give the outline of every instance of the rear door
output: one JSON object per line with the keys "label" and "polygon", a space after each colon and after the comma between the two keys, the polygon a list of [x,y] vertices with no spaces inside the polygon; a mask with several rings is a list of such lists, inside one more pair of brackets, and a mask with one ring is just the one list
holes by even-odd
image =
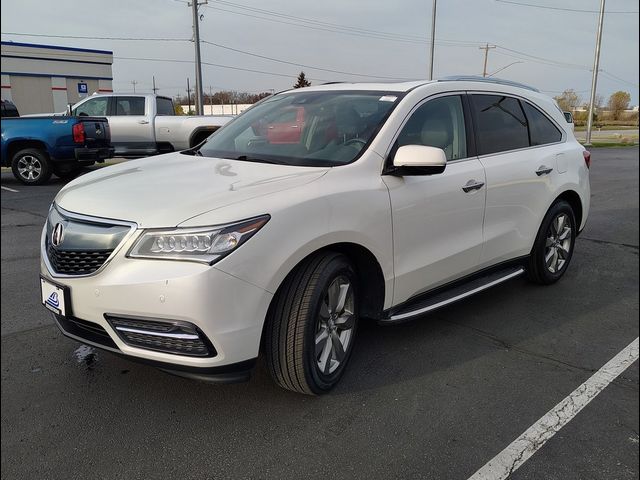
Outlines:
{"label": "rear door", "polygon": [[395,285],[394,290],[394,305],[415,295],[475,271],[479,263],[483,242],[482,229],[485,199],[485,176],[483,166],[475,156],[473,151],[471,123],[464,113],[465,96],[461,94],[441,96],[427,100],[416,108],[403,126],[393,148],[405,145],[426,145],[441,148],[445,153],[448,162],[444,172],[436,175],[382,176],[390,191],[393,224]]}
{"label": "rear door", "polygon": [[142,96],[135,96],[123,95],[115,97],[110,109],[109,120],[111,131],[112,143],[116,150],[116,155],[147,155],[156,153],[156,147],[154,127],[152,120],[153,105],[148,104],[153,100]]}
{"label": "rear door", "polygon": [[487,192],[484,231],[485,242],[481,259],[481,266],[487,266],[529,254],[542,219],[554,194],[558,180],[558,168],[559,144],[563,137],[559,128],[541,110],[524,100],[501,94],[487,94],[473,93],[470,98],[477,133],[476,142],[479,156],[486,173]]}

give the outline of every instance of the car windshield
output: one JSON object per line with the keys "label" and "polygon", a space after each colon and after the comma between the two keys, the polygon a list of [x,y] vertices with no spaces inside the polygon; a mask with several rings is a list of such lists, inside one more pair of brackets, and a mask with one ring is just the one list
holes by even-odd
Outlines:
{"label": "car windshield", "polygon": [[241,160],[302,166],[337,166],[353,162],[373,138],[400,98],[400,94],[396,92],[366,91],[323,91],[319,92],[293,92],[276,95],[256,105],[210,137],[196,153],[206,157],[215,157]]}

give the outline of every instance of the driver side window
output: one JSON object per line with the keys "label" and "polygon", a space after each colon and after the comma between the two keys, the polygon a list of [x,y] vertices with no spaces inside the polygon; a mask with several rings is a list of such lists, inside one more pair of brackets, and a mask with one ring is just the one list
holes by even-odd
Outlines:
{"label": "driver side window", "polygon": [[91,99],[78,106],[73,112],[75,116],[106,116],[107,114],[108,98],[94,98],[96,99]]}
{"label": "driver side window", "polygon": [[402,129],[397,141],[397,146],[412,145],[420,145],[436,147],[444,151],[448,161],[466,158],[466,135],[462,101],[460,95],[441,97],[428,101],[416,109]]}

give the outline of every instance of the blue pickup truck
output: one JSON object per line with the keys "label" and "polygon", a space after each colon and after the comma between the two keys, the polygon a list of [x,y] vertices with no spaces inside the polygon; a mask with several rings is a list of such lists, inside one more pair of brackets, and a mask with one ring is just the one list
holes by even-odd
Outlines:
{"label": "blue pickup truck", "polygon": [[1,124],[1,136],[0,155],[2,167],[11,167],[15,177],[24,184],[39,185],[46,183],[53,173],[62,178],[71,178],[84,166],[100,162],[113,156],[109,126],[107,119],[102,117],[68,117],[52,116],[43,117],[3,118]]}

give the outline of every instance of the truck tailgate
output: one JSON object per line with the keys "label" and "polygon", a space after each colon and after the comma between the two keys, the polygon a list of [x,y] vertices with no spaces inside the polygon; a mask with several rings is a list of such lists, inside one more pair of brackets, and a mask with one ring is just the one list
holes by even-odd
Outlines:
{"label": "truck tailgate", "polygon": [[103,117],[87,117],[79,116],[78,119],[83,125],[85,133],[85,146],[88,148],[96,148],[109,147],[111,142],[111,138],[108,120]]}

